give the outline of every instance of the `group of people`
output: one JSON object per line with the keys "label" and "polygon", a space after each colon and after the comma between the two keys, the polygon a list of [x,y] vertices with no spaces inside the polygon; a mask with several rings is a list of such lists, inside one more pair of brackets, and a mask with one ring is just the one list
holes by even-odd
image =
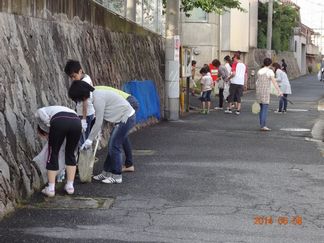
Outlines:
{"label": "group of people", "polygon": [[[55,196],[55,185],[57,173],[59,169],[58,156],[62,144],[66,139],[65,152],[65,160],[67,176],[67,180],[64,189],[68,194],[74,194],[74,180],[76,172],[77,161],[76,154],[77,149],[89,149],[94,141],[100,133],[104,120],[114,124],[108,143],[108,153],[101,173],[93,177],[93,179],[109,184],[122,183],[122,172],[134,172],[131,144],[127,135],[136,123],[135,114],[139,107],[136,98],[120,90],[107,86],[94,86],[89,75],[85,74],[82,69],[79,61],[69,60],[66,64],[64,71],[70,78],[73,81],[68,90],[68,95],[76,104],[75,110],[69,108],[64,106],[51,106],[43,107],[37,110],[35,115],[38,125],[37,129],[39,135],[48,139],[48,157],[46,162],[46,166],[48,179],[48,185],[41,192],[49,197]],[[122,160],[122,153],[123,149],[125,154],[125,161],[124,166]]]}
{"label": "group of people", "polygon": [[272,85],[277,92],[274,94],[280,96],[279,105],[279,109],[274,112],[279,113],[283,113],[287,112],[288,99],[288,95],[292,93],[290,83],[286,71],[287,66],[283,67],[278,63],[274,62],[273,64],[270,58],[265,58],[263,62],[263,67],[259,70],[257,74],[256,89],[256,95],[257,101],[260,105],[260,111],[259,115],[260,127],[261,131],[270,131],[271,129],[266,126],[267,117],[268,111],[268,107],[270,102],[271,88]]}
{"label": "group of people", "polygon": [[232,60],[230,56],[225,56],[224,61],[224,65],[221,65],[221,63],[218,59],[214,59],[210,64],[206,64],[200,69],[200,73],[202,77],[200,80],[201,88],[201,95],[200,99],[202,104],[202,109],[201,113],[206,114],[210,113],[211,99],[211,94],[213,89],[218,89],[218,93],[219,99],[218,105],[213,109],[221,110],[223,109],[224,101],[225,99],[227,102],[227,106],[224,112],[228,114],[233,113],[232,108],[235,102],[236,109],[235,114],[239,115],[241,110],[241,98],[243,94],[244,85],[246,81],[247,77],[247,68],[245,64],[241,62],[240,57],[240,53],[235,53]]}
{"label": "group of people", "polygon": [[[201,95],[200,99],[202,105],[201,114],[209,114],[211,106],[211,94],[213,89],[218,89],[218,94],[219,98],[218,105],[214,109],[219,110],[223,110],[224,102],[226,99],[227,105],[224,113],[229,114],[233,113],[232,108],[235,108],[235,114],[240,116],[241,110],[241,98],[243,94],[244,86],[247,80],[247,66],[241,61],[240,52],[236,52],[232,58],[229,56],[225,56],[224,61],[224,65],[222,65],[218,59],[214,59],[210,64],[204,64],[200,71],[201,77],[200,81],[201,87]],[[266,126],[268,107],[270,100],[270,96],[271,86],[276,91],[278,96],[280,96],[279,109],[274,112],[279,113],[283,113],[287,112],[287,98],[291,91],[290,83],[287,74],[287,65],[284,59],[282,61],[282,65],[276,62],[274,64],[270,58],[265,58],[264,60],[263,67],[257,72],[256,91],[257,100],[260,105],[260,111],[259,115],[261,131],[270,131],[271,129]],[[194,64],[193,68],[195,68],[196,63],[194,60]],[[192,79],[194,83],[194,75]]]}

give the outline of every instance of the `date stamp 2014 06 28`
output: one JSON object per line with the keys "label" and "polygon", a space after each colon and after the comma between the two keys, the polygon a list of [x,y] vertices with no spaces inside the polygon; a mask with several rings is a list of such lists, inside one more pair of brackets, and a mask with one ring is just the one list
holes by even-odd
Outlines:
{"label": "date stamp 2014 06 28", "polygon": [[280,225],[302,225],[303,221],[302,216],[298,215],[296,216],[291,216],[293,217],[285,216],[280,216],[276,217],[272,216],[255,216],[254,219],[254,224],[257,225],[271,225],[275,224]]}

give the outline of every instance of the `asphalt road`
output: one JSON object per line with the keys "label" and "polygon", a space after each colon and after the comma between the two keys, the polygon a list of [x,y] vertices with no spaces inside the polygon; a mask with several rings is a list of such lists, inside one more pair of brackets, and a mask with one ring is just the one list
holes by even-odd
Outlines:
{"label": "asphalt road", "polygon": [[[171,242],[306,242],[324,242],[324,172],[323,147],[320,136],[313,140],[312,134],[322,135],[321,119],[323,115],[317,109],[319,100],[324,96],[324,84],[317,81],[315,76],[307,76],[291,81],[294,94],[289,97],[295,105],[289,105],[287,114],[274,114],[273,110],[277,109],[278,99],[273,96],[267,124],[273,130],[269,132],[259,132],[258,116],[251,113],[251,105],[254,100],[254,92],[249,92],[244,96],[241,115],[225,114],[220,111],[213,111],[207,116],[194,111],[175,122],[163,122],[146,128],[131,135],[136,163],[136,172],[123,175],[123,183],[118,185],[108,185],[94,182],[87,184],[76,183],[76,195],[59,197],[59,201],[67,198],[73,200],[68,203],[57,204],[53,199],[45,201],[41,195],[35,195],[31,202],[24,205],[13,214],[0,222],[0,242]],[[101,151],[94,171],[99,172],[106,152]],[[197,98],[191,97],[191,105],[197,105]],[[90,203],[91,199],[99,203]]]}

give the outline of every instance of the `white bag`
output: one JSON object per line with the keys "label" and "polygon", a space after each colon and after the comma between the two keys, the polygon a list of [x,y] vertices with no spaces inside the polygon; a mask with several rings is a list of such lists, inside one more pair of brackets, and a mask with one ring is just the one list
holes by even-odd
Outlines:
{"label": "white bag", "polygon": [[317,75],[318,81],[321,81],[321,71],[320,69]]}
{"label": "white bag", "polygon": [[[43,147],[43,148],[39,154],[35,157],[34,156],[33,160],[38,166],[41,172],[42,178],[44,182],[47,182],[47,173],[46,164],[48,157],[48,142],[46,142]],[[65,139],[60,149],[58,158],[59,166],[59,171],[57,177],[58,178],[62,178],[62,174],[63,176],[65,173],[65,151],[66,141]]]}
{"label": "white bag", "polygon": [[84,150],[80,150],[79,154],[78,165],[80,181],[84,183],[91,182],[92,177],[93,173],[93,169],[96,157],[95,156],[98,148],[99,142],[99,137],[96,142],[94,150],[90,149]]}
{"label": "white bag", "polygon": [[279,96],[279,93],[275,86],[274,86],[272,82],[271,83],[270,94],[272,95]]}
{"label": "white bag", "polygon": [[225,100],[226,100],[229,95],[229,86],[230,86],[228,82],[224,82],[224,87],[223,96]]}
{"label": "white bag", "polygon": [[251,110],[252,108],[252,113],[254,114],[258,114],[260,111],[260,105],[256,100],[252,105]]}

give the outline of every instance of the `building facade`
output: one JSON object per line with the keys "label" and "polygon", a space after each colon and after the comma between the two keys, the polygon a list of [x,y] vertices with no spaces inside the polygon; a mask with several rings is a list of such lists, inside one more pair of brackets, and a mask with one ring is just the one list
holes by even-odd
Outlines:
{"label": "building facade", "polygon": [[242,54],[243,61],[247,61],[249,50],[257,47],[257,24],[258,4],[258,0],[241,0],[241,6],[247,11],[243,12],[233,9],[221,15],[218,15],[214,13],[206,13],[200,9],[194,9],[191,13],[190,17],[186,17],[184,13],[181,14],[180,27],[180,33],[182,44],[193,48],[194,58],[197,62],[198,67],[205,63],[209,63],[216,58],[222,61],[226,55],[231,55],[235,52],[240,51]]}

